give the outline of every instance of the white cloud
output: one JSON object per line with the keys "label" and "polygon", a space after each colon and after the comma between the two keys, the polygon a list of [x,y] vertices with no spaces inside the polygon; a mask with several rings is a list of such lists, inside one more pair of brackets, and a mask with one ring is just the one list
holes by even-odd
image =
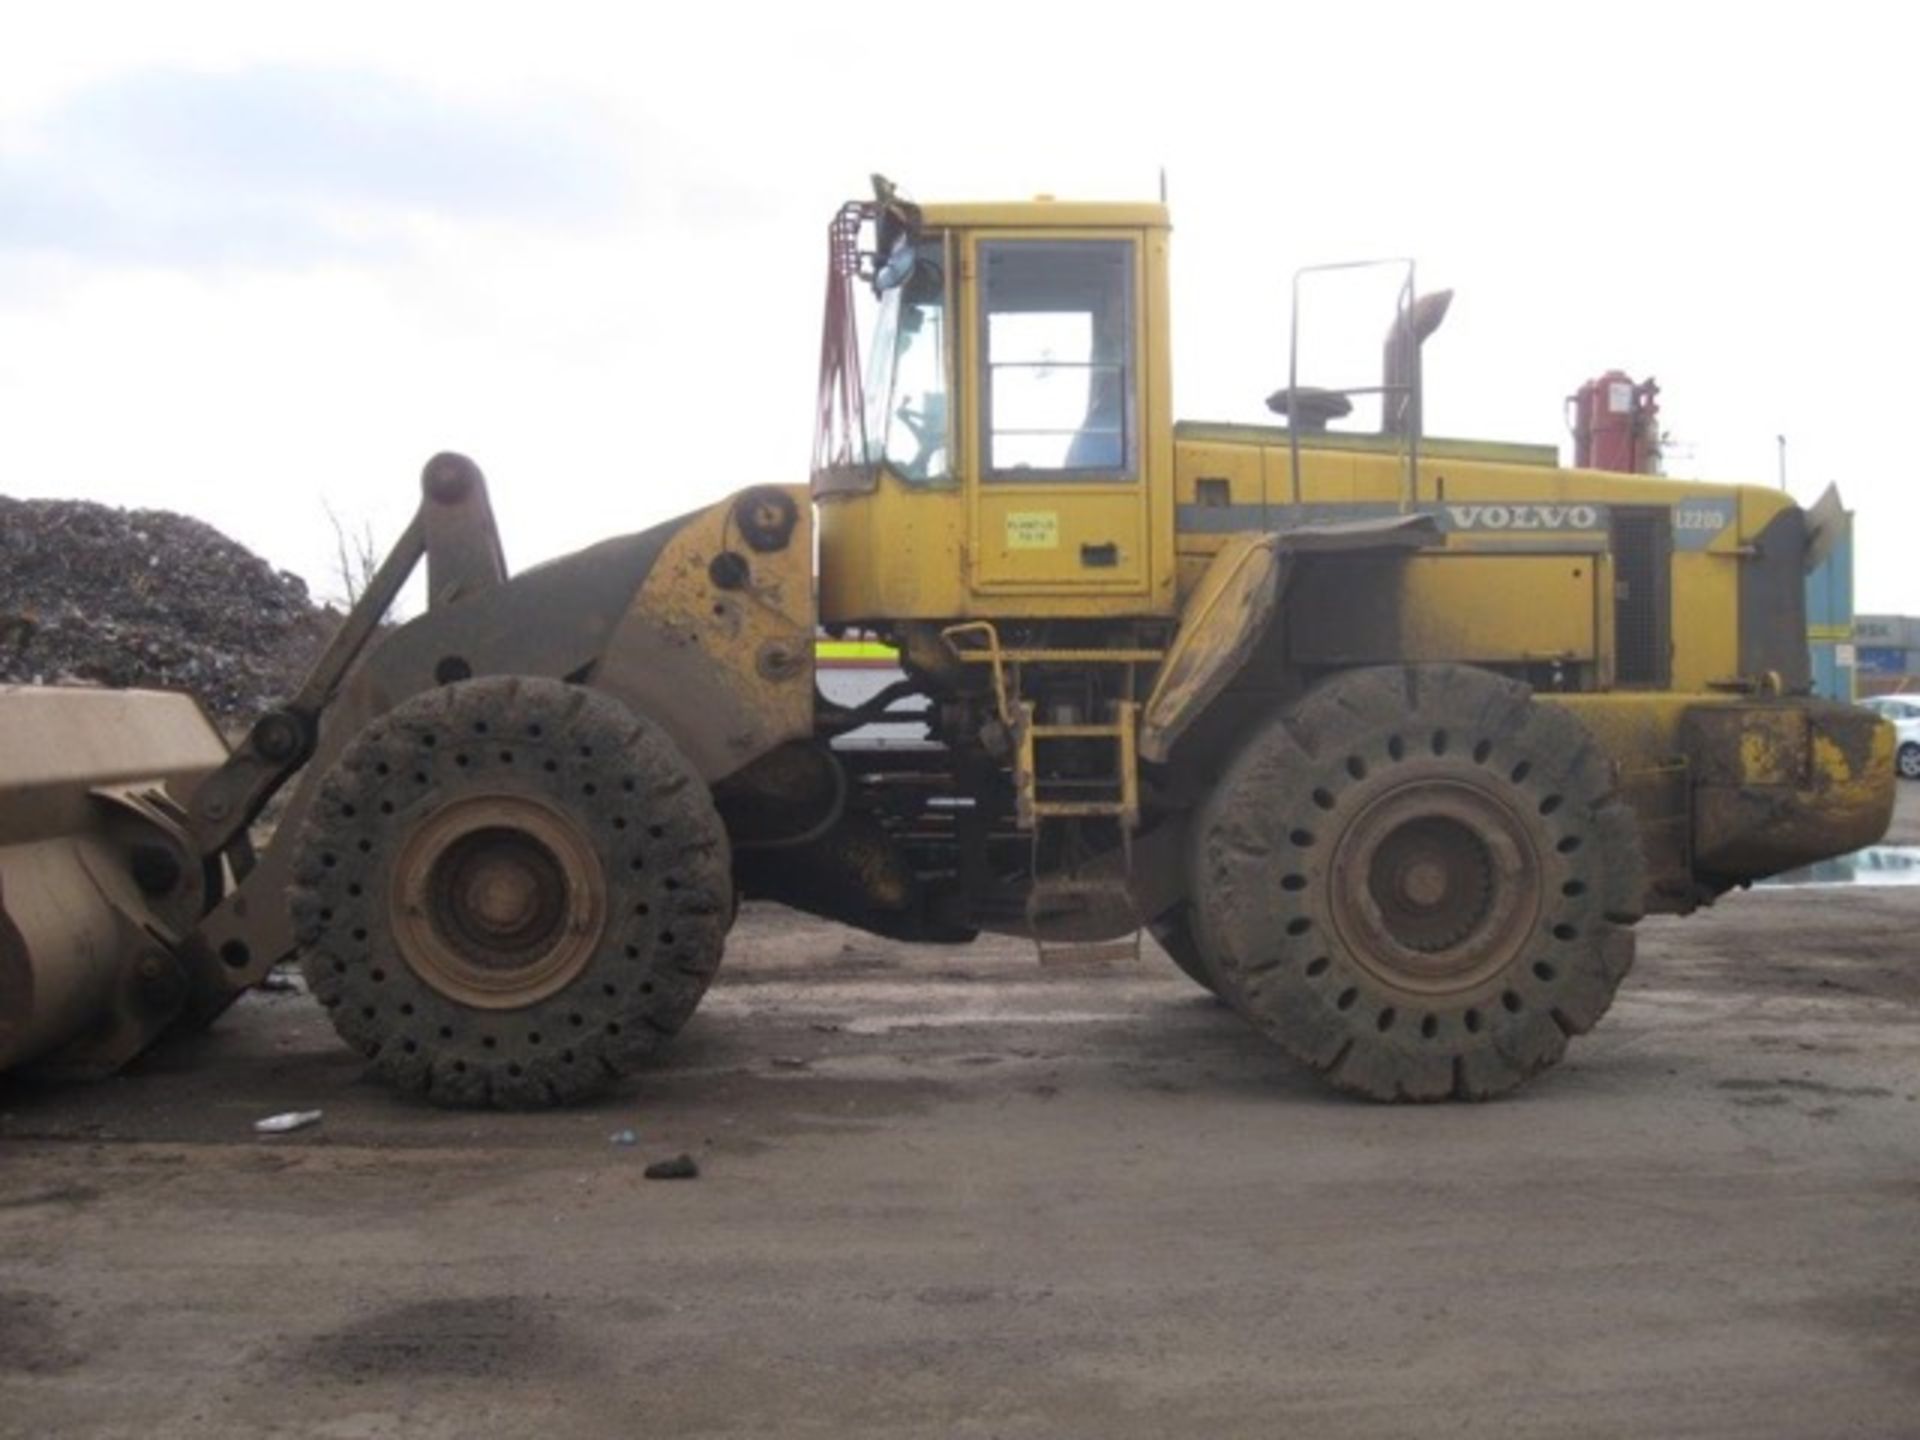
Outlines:
{"label": "white cloud", "polygon": [[[30,174],[101,203],[52,246],[21,255],[23,186],[0,190],[0,217],[15,242],[0,265],[0,489],[189,508],[324,586],[332,548],[320,502],[398,530],[420,462],[440,447],[468,449],[488,471],[516,565],[659,518],[749,482],[802,479],[808,453],[825,222],[879,168],[927,199],[989,195],[1148,196],[1166,165],[1176,214],[1175,373],[1182,414],[1250,417],[1284,376],[1287,279],[1299,263],[1360,253],[1410,253],[1459,299],[1429,354],[1430,423],[1444,433],[1558,440],[1562,396],[1613,365],[1661,378],[1668,425],[1689,443],[1699,473],[1771,482],[1781,432],[1802,499],[1835,478],[1861,512],[1861,607],[1920,610],[1904,540],[1920,523],[1898,434],[1917,381],[1909,343],[1920,309],[1902,269],[1920,234],[1903,188],[1919,104],[1903,72],[1912,25],[1895,9],[1744,7],[1737,14],[1645,6],[1461,6],[1311,8],[1249,19],[1244,7],[1004,6],[863,12],[746,5],[662,15],[620,6],[381,6],[338,3],[319,22],[273,6],[49,7],[14,26],[0,64],[0,176]],[[126,100],[193,74],[226,106],[143,126]],[[253,129],[197,167],[223,112]],[[290,100],[272,78],[333,77]]]}

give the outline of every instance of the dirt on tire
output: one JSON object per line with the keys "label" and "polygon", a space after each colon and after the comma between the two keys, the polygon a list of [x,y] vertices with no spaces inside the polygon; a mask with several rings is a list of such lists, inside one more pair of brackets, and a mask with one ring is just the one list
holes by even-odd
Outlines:
{"label": "dirt on tire", "polygon": [[[1197,817],[1191,851],[1193,936],[1229,1002],[1300,1060],[1344,1090],[1381,1100],[1480,1099],[1503,1093],[1559,1061],[1569,1039],[1600,1020],[1631,963],[1643,874],[1633,813],[1615,798],[1606,760],[1577,719],[1518,684],[1469,666],[1438,665],[1355,670],[1327,680],[1248,739]],[[1382,813],[1407,817],[1355,860],[1356,839]]]}
{"label": "dirt on tire", "polygon": [[[414,697],[373,723],[349,744],[326,778],[299,841],[292,905],[307,978],[340,1034],[389,1085],[446,1105],[532,1108],[581,1100],[626,1074],[690,1019],[718,966],[733,909],[727,839],[706,787],[665,733],[604,694],[545,678],[491,677],[452,684]],[[509,1006],[465,1003],[397,933],[395,872],[409,839],[452,806],[476,796],[549,809],[573,827],[600,873],[566,877],[568,886],[594,885],[597,922],[575,973],[559,990]]]}
{"label": "dirt on tire", "polygon": [[1153,921],[1149,927],[1151,934],[1173,962],[1187,977],[1216,997],[1224,1000],[1218,979],[1212,972],[1206,957],[1193,936],[1188,906],[1184,903]]}

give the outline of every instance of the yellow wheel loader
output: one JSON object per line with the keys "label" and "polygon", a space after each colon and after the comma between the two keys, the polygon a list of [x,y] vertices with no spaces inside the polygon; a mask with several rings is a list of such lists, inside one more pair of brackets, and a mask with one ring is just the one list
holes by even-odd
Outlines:
{"label": "yellow wheel loader", "polygon": [[[0,871],[0,1063],[112,1069],[173,1028],[204,1023],[275,964],[295,955],[341,1034],[389,1084],[442,1103],[536,1107],[593,1094],[683,1026],[716,970],[741,897],[767,897],[899,940],[963,944],[985,930],[1031,936],[1046,961],[1132,955],[1149,929],[1185,971],[1339,1088],[1382,1100],[1491,1097],[1549,1066],[1603,1014],[1633,958],[1634,921],[1875,840],[1888,824],[1894,784],[1891,729],[1864,711],[1811,698],[1802,581],[1821,528],[1779,492],[1561,468],[1553,450],[1424,434],[1419,351],[1446,304],[1403,283],[1370,430],[1339,429],[1357,394],[1285,384],[1270,427],[1176,422],[1171,407],[1167,212],[1146,204],[911,205],[883,182],[832,222],[812,486],[761,485],[675,521],[509,576],[478,468],[453,454],[427,464],[418,513],[297,696],[259,720],[230,755],[184,698],[58,691],[6,695]],[[827,699],[815,681],[820,633],[891,646],[899,678],[857,701]],[[407,624],[380,627],[401,585],[424,564],[429,606]],[[275,835],[256,855],[248,831],[269,798],[292,787]]]}

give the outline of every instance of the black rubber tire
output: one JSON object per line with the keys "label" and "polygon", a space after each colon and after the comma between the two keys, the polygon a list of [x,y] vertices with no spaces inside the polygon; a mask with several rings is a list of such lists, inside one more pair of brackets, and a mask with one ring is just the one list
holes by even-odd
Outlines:
{"label": "black rubber tire", "polygon": [[[299,840],[291,905],[307,979],[345,1041],[368,1057],[377,1076],[398,1089],[447,1105],[535,1108],[581,1100],[629,1072],[689,1019],[717,969],[734,910],[727,836],[705,785],[665,732],[602,693],[541,678],[491,677],[448,685],[408,700],[355,737],[328,773]],[[394,932],[390,905],[394,868],[410,836],[447,807],[491,795],[526,797],[565,817],[598,863],[604,922],[592,931],[580,969],[558,991],[506,1009],[465,1003],[421,976]]]}
{"label": "black rubber tire", "polygon": [[1218,999],[1224,999],[1204,955],[1193,936],[1187,907],[1183,904],[1152,922],[1149,927],[1151,934],[1174,963],[1185,975]]}
{"label": "black rubber tire", "polygon": [[[1232,1004],[1296,1057],[1344,1090],[1379,1100],[1481,1099],[1510,1090],[1561,1059],[1569,1038],[1600,1020],[1632,961],[1634,923],[1642,909],[1643,871],[1634,813],[1613,798],[1610,766],[1585,729],[1565,708],[1531,700],[1529,688],[1468,666],[1439,665],[1358,669],[1325,681],[1248,739],[1195,819],[1190,882],[1194,937]],[[1444,866],[1471,853],[1471,876],[1487,897],[1455,938],[1434,938],[1432,949],[1467,958],[1460,974],[1396,985],[1409,971],[1384,962],[1377,946],[1357,954],[1367,912],[1386,914],[1370,863],[1363,876],[1334,874],[1334,851],[1359,868],[1348,848],[1389,795],[1418,809],[1435,796],[1460,796],[1498,818],[1510,848],[1495,852],[1450,837],[1431,844]]]}
{"label": "black rubber tire", "polygon": [[1910,742],[1899,747],[1897,754],[1897,771],[1901,777],[1910,780],[1920,780],[1920,744]]}

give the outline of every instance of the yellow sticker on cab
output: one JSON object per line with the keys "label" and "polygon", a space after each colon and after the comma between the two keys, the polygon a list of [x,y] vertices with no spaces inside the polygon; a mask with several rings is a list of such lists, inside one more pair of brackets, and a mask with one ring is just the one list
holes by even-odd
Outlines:
{"label": "yellow sticker on cab", "polygon": [[1045,511],[1010,512],[1005,514],[1005,541],[1007,550],[1049,550],[1059,548],[1059,512]]}

